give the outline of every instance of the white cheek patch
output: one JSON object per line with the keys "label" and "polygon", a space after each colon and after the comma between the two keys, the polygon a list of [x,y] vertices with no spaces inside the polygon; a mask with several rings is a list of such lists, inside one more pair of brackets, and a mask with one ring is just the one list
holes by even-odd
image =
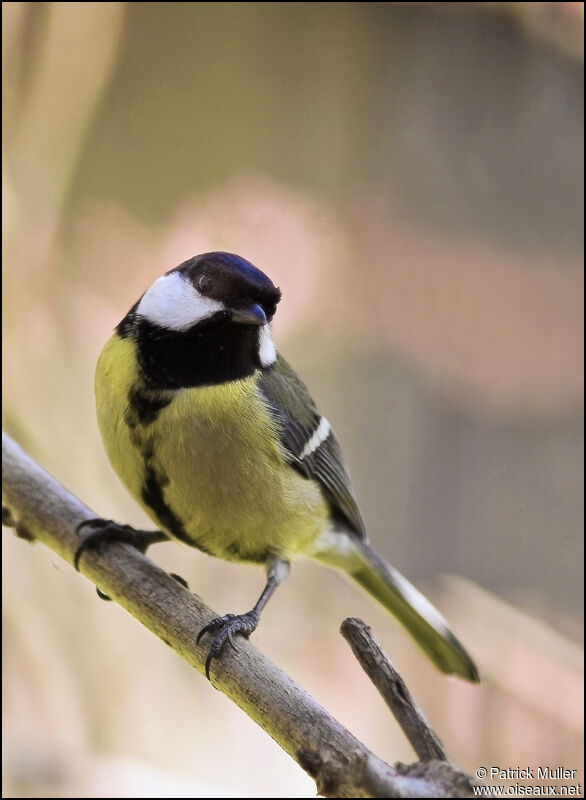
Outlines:
{"label": "white cheek patch", "polygon": [[157,279],[146,292],[139,303],[136,313],[148,321],[161,327],[178,331],[186,330],[202,320],[210,317],[219,311],[225,310],[225,305],[221,302],[201,295],[188,280],[184,279],[180,273],[173,272]]}
{"label": "white cheek patch", "polygon": [[316,450],[328,437],[331,431],[331,427],[330,424],[326,418],[322,416],[319,425],[305,446],[299,458],[302,460]]}
{"label": "white cheek patch", "polygon": [[268,367],[275,363],[277,356],[277,350],[271,337],[269,325],[265,324],[260,327],[259,334],[259,358],[260,362],[263,367]]}

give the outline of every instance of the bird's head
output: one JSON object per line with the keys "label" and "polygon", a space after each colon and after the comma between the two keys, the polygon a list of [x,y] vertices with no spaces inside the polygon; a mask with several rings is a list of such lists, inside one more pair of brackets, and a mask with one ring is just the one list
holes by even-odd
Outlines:
{"label": "bird's head", "polygon": [[159,388],[177,388],[200,385],[211,385],[249,376],[256,368],[269,368],[276,360],[276,351],[270,333],[269,326],[281,296],[280,291],[265,274],[243,258],[229,253],[213,252],[191,258],[157,279],[147,290],[116,329],[119,336],[136,340],[139,360],[146,381]]}

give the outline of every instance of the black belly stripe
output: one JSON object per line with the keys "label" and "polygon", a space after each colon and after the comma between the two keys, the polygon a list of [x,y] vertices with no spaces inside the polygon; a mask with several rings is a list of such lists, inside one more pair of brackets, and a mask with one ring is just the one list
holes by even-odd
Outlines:
{"label": "black belly stripe", "polygon": [[208,554],[208,549],[202,546],[188,534],[182,521],[165,500],[163,489],[170,482],[168,477],[155,462],[157,445],[156,436],[146,428],[155,421],[161,410],[171,402],[173,393],[145,392],[138,382],[128,391],[128,406],[125,413],[125,421],[129,428],[131,441],[135,448],[140,452],[144,466],[144,477],[141,492],[142,501],[153,513],[161,527],[173,537]]}
{"label": "black belly stripe", "polygon": [[[218,555],[218,553],[202,545],[194,538],[188,534],[182,521],[165,500],[164,495],[164,488],[169,482],[168,477],[153,465],[155,445],[152,436],[139,442],[136,435],[134,444],[140,449],[144,459],[145,473],[143,486],[141,492],[142,501],[153,513],[163,529],[175,538],[209,555]],[[246,561],[253,563],[266,563],[269,554],[266,550],[258,551],[244,550],[236,539],[225,548],[224,556],[229,560]]]}
{"label": "black belly stripe", "polygon": [[162,409],[171,403],[174,395],[170,392],[147,391],[139,384],[134,384],[130,389],[128,393],[128,404],[125,416],[125,421],[130,428],[134,428],[138,425],[145,426],[152,424],[158,417]]}
{"label": "black belly stripe", "polygon": [[145,464],[145,481],[141,493],[143,502],[151,509],[156,516],[162,527],[178,539],[192,546],[197,546],[197,544],[186,532],[183,524],[179,518],[166,502],[163,495],[163,485],[168,484],[168,479],[158,475],[154,467],[147,461]]}

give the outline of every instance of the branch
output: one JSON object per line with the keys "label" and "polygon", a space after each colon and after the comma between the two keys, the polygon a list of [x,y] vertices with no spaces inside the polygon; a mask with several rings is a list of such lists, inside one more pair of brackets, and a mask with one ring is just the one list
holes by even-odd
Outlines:
{"label": "branch", "polygon": [[447,761],[447,756],[438,738],[428,724],[423,714],[412,697],[404,681],[389,660],[372,634],[370,629],[362,620],[350,618],[342,622],[341,633],[350,645],[354,654],[368,676],[387,704],[421,761],[427,762],[432,760]]}
{"label": "branch", "polygon": [[[461,797],[470,795],[469,781],[465,788],[454,780],[439,780],[431,763],[392,767],[369,750],[285,674],[260,653],[250,642],[241,639],[235,652],[228,648],[213,666],[213,684],[239,706],[277,742],[316,782],[318,793],[326,797]],[[133,548],[116,542],[100,553],[85,552],[80,571],[202,674],[208,647],[195,644],[198,631],[216,615],[201,600]],[[75,530],[79,523],[98,516],[39,466],[8,436],[3,432],[2,447],[3,490],[3,524],[13,527],[21,538],[42,541],[72,565],[79,540]]]}

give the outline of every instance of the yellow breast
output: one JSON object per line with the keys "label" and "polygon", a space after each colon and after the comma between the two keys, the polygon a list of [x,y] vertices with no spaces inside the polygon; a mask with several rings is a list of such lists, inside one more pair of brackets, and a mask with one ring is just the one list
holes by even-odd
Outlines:
{"label": "yellow breast", "polygon": [[262,561],[271,553],[287,557],[305,548],[327,525],[327,507],[318,485],[300,475],[287,464],[283,456],[275,423],[258,392],[256,376],[216,386],[185,389],[169,393],[169,401],[152,421],[140,424],[129,399],[139,380],[133,341],[113,335],[102,351],[96,373],[96,393],[99,424],[110,461],[126,487],[158,525],[170,535],[220,557],[237,560]]}

